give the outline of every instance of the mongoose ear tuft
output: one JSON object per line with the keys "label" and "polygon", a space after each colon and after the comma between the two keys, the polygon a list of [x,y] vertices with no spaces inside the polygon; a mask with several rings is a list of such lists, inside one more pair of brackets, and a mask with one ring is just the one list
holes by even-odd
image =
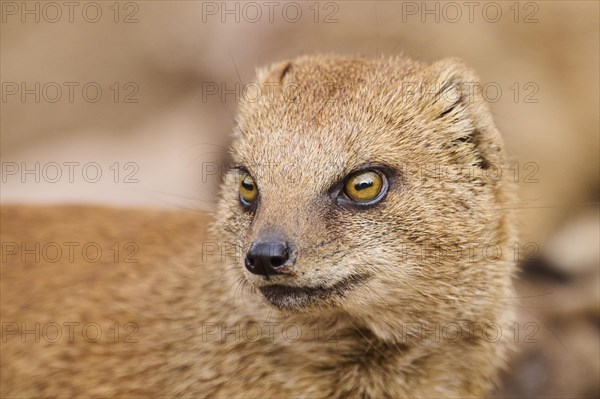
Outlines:
{"label": "mongoose ear tuft", "polygon": [[244,91],[238,112],[241,115],[245,114],[250,108],[260,101],[271,102],[275,100],[276,96],[282,93],[284,88],[284,80],[291,70],[292,64],[291,60],[283,62],[276,63],[266,67],[257,69],[256,72],[256,79],[244,86]]}
{"label": "mongoose ear tuft", "polygon": [[258,70],[257,74],[258,78],[258,81],[261,86],[266,83],[271,84],[283,84],[284,79],[286,75],[290,72],[292,65],[292,61],[286,61],[273,64],[268,67]]}
{"label": "mongoose ear tuft", "polygon": [[428,68],[429,80],[435,85],[428,90],[433,96],[429,101],[433,118],[443,133],[444,147],[451,150],[462,159],[471,163],[482,169],[487,169],[494,163],[500,163],[502,159],[502,142],[493,122],[491,113],[481,93],[480,79],[472,69],[459,59],[449,58],[435,63]]}
{"label": "mongoose ear tuft", "polygon": [[458,113],[465,108],[465,103],[473,100],[472,91],[473,87],[478,85],[479,79],[471,69],[459,59],[449,58],[435,63],[428,69],[431,76],[430,81],[434,82],[434,86],[431,91],[435,93],[434,100],[437,117],[441,118]]}
{"label": "mongoose ear tuft", "polygon": [[455,110],[457,106],[463,99],[463,94],[461,91],[460,84],[451,80],[450,82],[445,83],[436,94],[439,99],[442,110],[439,114],[439,118],[443,117],[450,114]]}
{"label": "mongoose ear tuft", "polygon": [[285,83],[284,80],[291,70],[292,66],[292,61],[283,61],[285,62],[276,63],[264,68],[258,69],[257,72],[257,80],[255,84],[249,85],[247,93],[247,98],[260,98],[273,99],[273,96],[282,92]]}

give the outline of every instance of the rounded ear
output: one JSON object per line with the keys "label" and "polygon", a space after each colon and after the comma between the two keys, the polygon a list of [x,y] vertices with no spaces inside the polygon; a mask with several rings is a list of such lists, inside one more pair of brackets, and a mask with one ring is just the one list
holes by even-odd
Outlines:
{"label": "rounded ear", "polygon": [[261,86],[267,83],[282,83],[285,76],[290,70],[292,65],[291,61],[285,61],[281,62],[275,63],[267,67],[262,68],[257,70],[257,78],[258,82]]}
{"label": "rounded ear", "polygon": [[427,89],[423,92],[428,109],[428,119],[440,126],[448,147],[452,147],[458,150],[471,148],[476,151],[477,165],[483,169],[487,169],[493,164],[500,166],[504,166],[504,155],[502,138],[496,128],[489,108],[482,94],[480,80],[476,73],[461,60],[454,58],[448,58],[435,63],[426,69],[426,82],[430,82]]}
{"label": "rounded ear", "polygon": [[[255,103],[261,99],[272,99],[275,95],[283,90],[284,80],[286,75],[290,70],[292,65],[291,61],[285,61],[283,62],[275,63],[268,66],[256,70],[256,80],[244,86],[244,94],[243,99],[250,103]],[[243,101],[240,108],[243,113],[246,101]]]}
{"label": "rounded ear", "polygon": [[[282,61],[284,62],[275,63],[268,66],[256,70],[256,80],[244,85],[244,93],[238,108],[238,115],[237,120],[242,119],[240,116],[246,114],[253,105],[259,102],[263,102],[267,103],[273,100],[277,94],[282,93],[284,83],[284,79],[287,73],[291,70],[292,61]],[[239,137],[242,132],[234,132],[234,137]]]}
{"label": "rounded ear", "polygon": [[426,70],[429,77],[428,81],[433,82],[433,87],[427,92],[434,94],[433,100],[433,104],[440,115],[449,113],[461,102],[472,100],[468,98],[470,89],[479,86],[480,80],[476,73],[461,60],[456,58],[447,58],[433,64]]}

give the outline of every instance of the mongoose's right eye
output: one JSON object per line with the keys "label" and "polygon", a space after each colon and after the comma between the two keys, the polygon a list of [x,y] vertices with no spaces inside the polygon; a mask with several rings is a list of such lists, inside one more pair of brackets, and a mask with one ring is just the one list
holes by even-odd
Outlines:
{"label": "mongoose's right eye", "polygon": [[252,177],[247,173],[243,173],[240,179],[239,193],[240,191],[240,200],[243,205],[247,206],[252,204],[256,199],[258,194],[258,190],[254,181]]}

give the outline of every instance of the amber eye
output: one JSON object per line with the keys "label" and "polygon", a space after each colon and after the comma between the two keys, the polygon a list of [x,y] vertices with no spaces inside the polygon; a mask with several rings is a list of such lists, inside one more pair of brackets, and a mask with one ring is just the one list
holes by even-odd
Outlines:
{"label": "amber eye", "polygon": [[350,200],[363,204],[373,203],[382,198],[387,188],[387,183],[384,175],[376,171],[368,170],[370,171],[360,171],[350,175],[347,179],[344,185],[344,192]]}
{"label": "amber eye", "polygon": [[240,184],[239,189],[241,202],[245,205],[249,205],[255,201],[258,194],[258,190],[254,181],[252,177],[247,173],[243,173],[240,179]]}

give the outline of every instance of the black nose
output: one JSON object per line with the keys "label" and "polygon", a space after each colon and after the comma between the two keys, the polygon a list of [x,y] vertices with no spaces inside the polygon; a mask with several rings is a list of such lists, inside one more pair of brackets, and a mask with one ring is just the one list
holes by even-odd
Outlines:
{"label": "black nose", "polygon": [[289,272],[289,268],[285,267],[290,257],[290,250],[288,245],[283,242],[263,242],[259,243],[253,243],[248,252],[245,261],[245,266],[251,273],[266,276]]}

